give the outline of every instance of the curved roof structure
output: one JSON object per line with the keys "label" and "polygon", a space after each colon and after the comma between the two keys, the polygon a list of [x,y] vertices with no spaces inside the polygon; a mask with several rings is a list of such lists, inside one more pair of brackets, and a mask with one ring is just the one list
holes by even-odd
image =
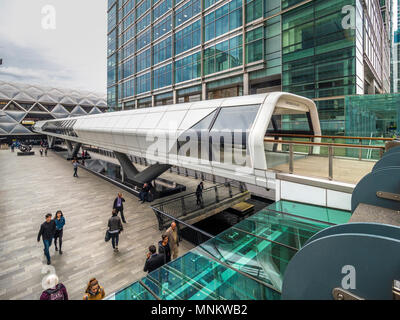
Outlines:
{"label": "curved roof structure", "polygon": [[283,92],[272,93],[196,102],[152,108],[133,110],[38,122],[33,129],[37,132],[118,152],[146,158],[151,163],[158,163],[176,165],[228,178],[242,176],[242,181],[256,184],[258,178],[262,184],[266,184],[266,175],[257,177],[257,170],[265,171],[268,167],[264,143],[266,131],[277,132],[285,131],[311,133],[317,135],[321,134],[317,109],[313,101],[306,98]]}
{"label": "curved roof structure", "polygon": [[63,89],[51,87],[18,83],[0,81],[0,99],[5,98],[11,100],[15,100],[27,102],[34,102],[41,101],[42,97],[49,98],[51,102],[73,104],[77,104],[81,101],[86,101],[88,105],[93,105],[97,107],[98,103],[103,103],[102,107],[106,105],[106,94],[100,94],[87,91],[83,91],[71,89]]}
{"label": "curved roof structure", "polygon": [[0,135],[32,135],[32,131],[27,127],[23,125],[23,121],[31,123],[39,120],[64,118],[67,117],[101,113],[107,110],[106,94],[99,94],[87,91],[83,91],[64,89],[20,83],[16,83],[0,81],[0,110],[8,117],[3,117],[0,123]]}

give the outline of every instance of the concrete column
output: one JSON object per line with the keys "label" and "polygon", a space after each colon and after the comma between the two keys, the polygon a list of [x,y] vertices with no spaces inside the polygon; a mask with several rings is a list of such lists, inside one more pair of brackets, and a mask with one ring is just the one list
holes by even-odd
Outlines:
{"label": "concrete column", "polygon": [[207,85],[204,81],[202,84],[202,100],[207,100]]}
{"label": "concrete column", "polygon": [[155,107],[155,96],[153,95],[151,96],[152,100],[152,107]]}
{"label": "concrete column", "polygon": [[49,148],[52,149],[54,147],[56,138],[52,136],[47,136],[48,144]]}
{"label": "concrete column", "polygon": [[67,140],[65,140],[67,148],[69,154],[72,154],[73,150],[73,147],[71,141]]}
{"label": "concrete column", "polygon": [[243,95],[249,95],[249,75],[247,72],[243,74]]}
{"label": "concrete column", "polygon": [[177,90],[175,88],[173,91],[173,104],[177,104],[178,102]]}

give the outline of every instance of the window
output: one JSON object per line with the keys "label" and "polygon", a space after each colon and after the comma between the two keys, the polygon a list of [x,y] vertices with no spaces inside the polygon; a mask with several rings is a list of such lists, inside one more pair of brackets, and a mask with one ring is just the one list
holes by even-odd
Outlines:
{"label": "window", "polygon": [[108,55],[109,55],[113,54],[116,50],[117,46],[117,39],[116,30],[115,28],[108,36]]}
{"label": "window", "polygon": [[150,91],[150,86],[151,82],[150,80],[151,76],[150,73],[150,72],[137,77],[136,80],[136,90],[137,94],[140,94],[145,92]]}
{"label": "window", "polygon": [[171,14],[164,19],[158,23],[154,25],[153,30],[153,40],[155,40],[157,39],[168,32],[172,29],[172,27]]}
{"label": "window", "polygon": [[153,81],[153,88],[156,89],[168,86],[172,84],[172,63],[154,70]]}
{"label": "window", "polygon": [[155,21],[165,13],[172,8],[172,0],[163,0],[158,6],[153,9],[153,13],[154,21]]}
{"label": "window", "polygon": [[159,63],[167,59],[171,58],[172,52],[172,45],[171,36],[153,46],[153,63],[154,65]]}
{"label": "window", "polygon": [[242,36],[240,35],[215,45],[206,49],[204,55],[204,71],[205,75],[211,74],[213,73],[222,71],[239,66],[243,64],[242,53]]}
{"label": "window", "polygon": [[150,25],[150,19],[151,17],[149,12],[147,15],[143,17],[140,21],[138,21],[136,25],[137,27],[137,33],[141,32],[143,30],[148,26]]}
{"label": "window", "polygon": [[151,56],[150,49],[148,49],[137,55],[137,61],[136,65],[137,71],[135,72],[139,72],[145,69],[150,67],[151,61]]}
{"label": "window", "polygon": [[134,93],[135,85],[134,79],[132,79],[123,83],[122,84],[122,98],[126,98],[134,96],[135,92]]}
{"label": "window", "polygon": [[263,59],[263,44],[264,40],[263,33],[263,26],[258,28],[250,31],[246,33],[246,63],[248,63],[261,60]]}
{"label": "window", "polygon": [[263,16],[263,0],[246,0],[246,21],[247,23],[257,19]]}
{"label": "window", "polygon": [[234,0],[207,15],[204,19],[205,29],[205,42],[219,36],[230,31],[239,27],[242,25],[242,10],[241,1],[237,0]]}
{"label": "window", "polygon": [[108,58],[107,63],[107,84],[110,85],[114,84],[117,80],[117,58],[116,54],[115,54]]}
{"label": "window", "polygon": [[175,17],[175,25],[178,26],[199,13],[200,13],[201,9],[201,5],[199,0],[191,0],[176,10]]}
{"label": "window", "polygon": [[137,45],[137,50],[139,50],[149,44],[150,44],[151,40],[151,36],[150,29],[149,29],[141,35],[137,37],[137,42],[136,47]]}
{"label": "window", "polygon": [[151,6],[151,0],[145,0],[137,7],[136,12],[136,17],[137,19],[141,17]]}
{"label": "window", "polygon": [[194,79],[201,76],[201,56],[200,52],[195,53],[189,56],[176,61],[175,64],[175,82],[177,83],[189,80]]}
{"label": "window", "polygon": [[175,54],[179,54],[192,48],[200,44],[201,32],[201,22],[202,21],[198,20],[197,21],[185,28],[177,32],[176,31],[175,40]]}
{"label": "window", "polygon": [[254,121],[259,109],[260,105],[248,105],[250,106],[230,107],[226,107],[222,108],[215,121],[211,131],[215,131],[227,130],[232,131],[234,130],[249,131]]}
{"label": "window", "polygon": [[132,76],[135,72],[134,65],[135,65],[134,61],[135,61],[134,57],[131,58],[123,63],[122,67],[122,71],[120,73],[120,79],[123,79]]}

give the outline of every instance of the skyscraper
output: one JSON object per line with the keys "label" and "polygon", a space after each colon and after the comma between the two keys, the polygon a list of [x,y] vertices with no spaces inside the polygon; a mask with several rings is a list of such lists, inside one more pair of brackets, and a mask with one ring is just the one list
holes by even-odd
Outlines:
{"label": "skyscraper", "polygon": [[206,0],[108,0],[108,105],[115,110],[147,107],[263,92],[286,91],[312,98],[317,103],[324,132],[340,133],[344,119],[344,95],[390,92],[390,37],[387,28],[386,1],[367,0]]}

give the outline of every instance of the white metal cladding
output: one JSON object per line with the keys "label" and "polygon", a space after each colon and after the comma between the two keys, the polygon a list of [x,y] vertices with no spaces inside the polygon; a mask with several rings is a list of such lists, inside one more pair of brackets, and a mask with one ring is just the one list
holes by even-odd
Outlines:
{"label": "white metal cladding", "polygon": [[[233,179],[239,179],[245,182],[257,184],[255,170],[259,173],[268,169],[264,147],[264,137],[273,114],[289,114],[293,112],[309,112],[313,131],[316,136],[321,134],[317,110],[313,100],[283,92],[274,92],[274,93],[254,95],[165,106],[84,116],[78,118],[73,128],[78,137],[73,137],[41,131],[43,124],[64,119],[46,121],[42,123],[38,122],[34,130],[41,133],[132,155],[144,157],[151,163],[157,162],[180,166]],[[199,159],[178,154],[176,148],[177,139],[186,131],[221,107],[245,107],[259,105],[254,121],[249,129],[247,149],[249,159],[245,166],[206,160],[199,161]],[[156,145],[157,152],[151,149]],[[159,148],[160,144],[166,148]],[[159,144],[154,144],[155,140]]]}

